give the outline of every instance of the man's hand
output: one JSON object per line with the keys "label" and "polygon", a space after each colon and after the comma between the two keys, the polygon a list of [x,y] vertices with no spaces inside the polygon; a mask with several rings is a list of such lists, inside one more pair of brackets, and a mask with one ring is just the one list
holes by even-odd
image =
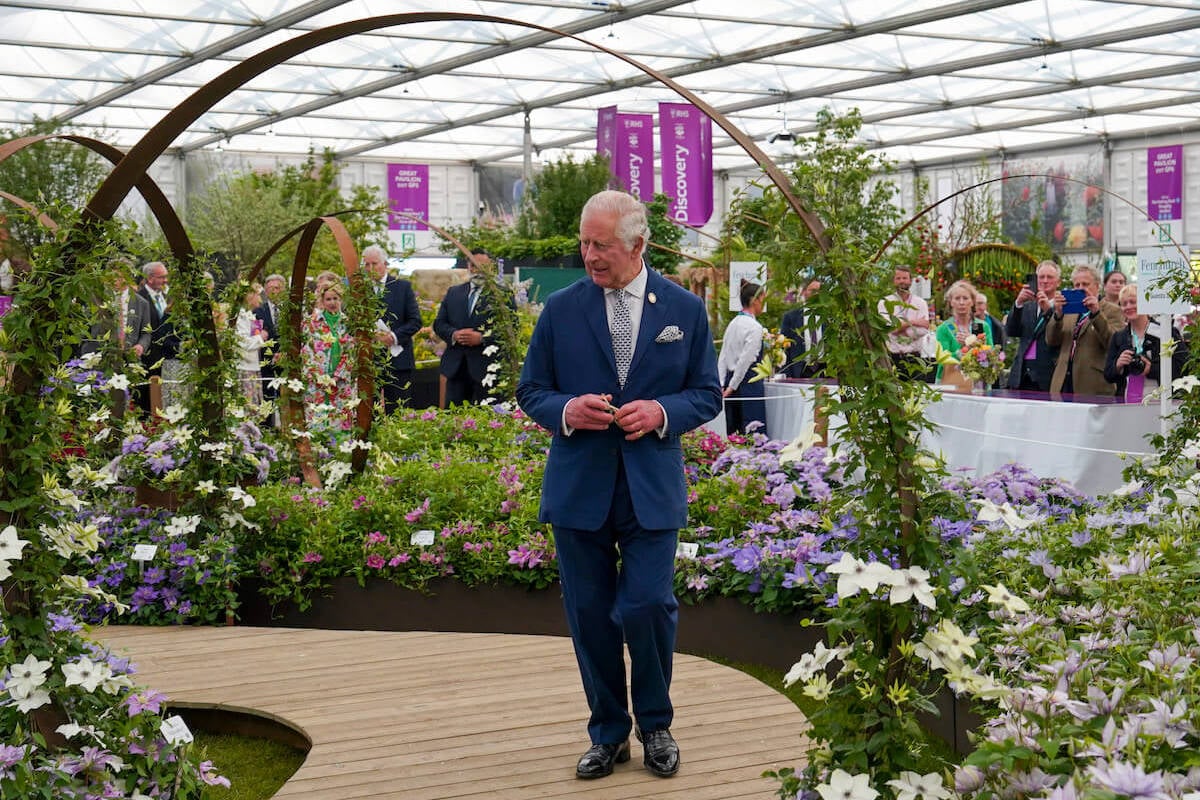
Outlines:
{"label": "man's hand", "polygon": [[653,433],[662,427],[664,420],[663,408],[656,402],[651,400],[635,400],[620,407],[615,414],[615,422],[628,434],[625,438],[629,441],[634,441],[649,433]]}
{"label": "man's hand", "polygon": [[455,331],[452,335],[453,343],[465,346],[477,346],[481,344],[483,338],[481,333],[477,330],[470,328],[463,328]]}
{"label": "man's hand", "polygon": [[394,341],[394,334],[390,331],[377,330],[374,337],[376,345],[385,346],[391,346]]}
{"label": "man's hand", "polygon": [[143,355],[144,349],[142,345],[138,343],[131,348],[134,355],[139,358]]}
{"label": "man's hand", "polygon": [[1090,313],[1098,313],[1099,309],[1099,301],[1098,296],[1089,293],[1084,295],[1083,303]]}
{"label": "man's hand", "polygon": [[612,423],[614,418],[614,410],[611,404],[611,395],[588,394],[575,397],[568,401],[564,411],[564,422],[570,429],[599,430],[607,429]]}
{"label": "man's hand", "polygon": [[1016,307],[1020,308],[1030,301],[1036,299],[1033,290],[1028,286],[1023,286],[1016,298],[1015,303]]}

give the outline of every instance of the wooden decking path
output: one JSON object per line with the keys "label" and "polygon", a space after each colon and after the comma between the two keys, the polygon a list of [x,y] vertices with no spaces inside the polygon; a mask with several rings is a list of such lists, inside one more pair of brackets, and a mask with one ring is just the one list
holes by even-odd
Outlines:
{"label": "wooden decking path", "polygon": [[604,780],[580,782],[574,778],[574,762],[586,746],[586,707],[568,638],[492,634],[357,632],[240,627],[210,628],[111,627],[95,631],[103,642],[134,659],[141,683],[166,692],[173,701],[252,711],[284,721],[307,734],[313,745],[306,761],[276,797],[308,800],[478,798],[543,798],[724,800],[774,797],[775,782],[760,777],[764,769],[795,764],[801,751],[804,717],[788,700],[744,673],[691,656],[677,655],[672,695],[676,705],[674,732],[682,750],[682,771],[672,779],[656,779],[642,768],[640,746],[633,742],[633,759]]}

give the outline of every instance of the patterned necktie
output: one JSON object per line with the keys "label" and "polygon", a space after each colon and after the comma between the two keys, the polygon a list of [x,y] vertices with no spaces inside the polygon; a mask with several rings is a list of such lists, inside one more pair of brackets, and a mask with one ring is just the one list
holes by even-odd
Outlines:
{"label": "patterned necktie", "polygon": [[614,293],[614,307],[611,334],[616,365],[619,382],[622,388],[625,384],[631,362],[633,350],[632,323],[630,309],[626,302],[626,291],[617,289]]}
{"label": "patterned necktie", "polygon": [[479,298],[480,288],[473,284],[469,292],[468,305],[468,314],[473,316]]}

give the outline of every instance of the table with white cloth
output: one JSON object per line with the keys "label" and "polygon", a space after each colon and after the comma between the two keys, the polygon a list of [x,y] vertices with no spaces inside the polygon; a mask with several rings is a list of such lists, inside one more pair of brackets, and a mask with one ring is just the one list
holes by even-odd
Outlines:
{"label": "table with white cloth", "polygon": [[[984,475],[1015,461],[1041,477],[1065,479],[1082,491],[1093,495],[1106,494],[1124,483],[1120,472],[1128,462],[1121,454],[1140,455],[1152,451],[1147,437],[1160,431],[1160,406],[1105,402],[1105,398],[1032,398],[1029,393],[999,391],[982,395],[946,392],[926,407],[926,416],[935,426],[922,440],[930,451],[942,454],[951,469],[972,468],[975,475]],[[813,420],[815,382],[786,380],[769,382],[766,388],[768,426],[773,439],[794,440]],[[845,420],[836,416],[829,422],[830,438],[835,442]]]}

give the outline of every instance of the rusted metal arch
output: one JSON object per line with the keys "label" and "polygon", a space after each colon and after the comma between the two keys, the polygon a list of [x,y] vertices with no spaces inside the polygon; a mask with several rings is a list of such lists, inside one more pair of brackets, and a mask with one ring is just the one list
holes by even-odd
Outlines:
{"label": "rusted metal arch", "polygon": [[[194,252],[189,236],[173,206],[154,180],[144,170],[135,176],[120,198],[126,196],[131,188],[136,188],[147,204],[160,226],[179,270],[186,276],[191,277],[196,268],[194,261]],[[113,164],[115,173],[128,154],[106,142],[78,134],[46,134],[19,138],[0,144],[0,162],[28,147],[49,140],[65,140],[87,147]],[[211,313],[199,316],[199,333],[213,357],[204,357],[200,365],[202,369],[214,366],[220,358],[219,343]],[[204,418],[214,423],[221,415],[220,403],[210,400],[205,403]],[[14,391],[22,391],[22,384],[14,379]],[[115,206],[113,212],[103,217],[92,216],[92,219],[109,219],[115,211]],[[27,376],[31,383],[40,376]],[[39,309],[33,309],[33,313],[40,313]],[[85,225],[88,216],[85,209]]]}
{"label": "rusted metal arch", "polygon": [[352,35],[381,28],[425,22],[479,22],[514,25],[538,30],[575,41],[625,62],[671,89],[702,111],[743,148],[765,172],[793,209],[801,218],[823,252],[827,252],[830,244],[820,219],[805,208],[791,190],[788,178],[754,142],[712,106],[664,74],[628,56],[572,34],[534,23],[490,15],[440,12],[422,12],[381,16],[348,22],[313,31],[270,48],[247,59],[199,89],[168,114],[136,144],[100,187],[87,206],[86,214],[103,220],[111,217],[137,180],[186,128],[222,98],[272,67],[321,45]]}
{"label": "rusted metal arch", "polygon": [[[290,284],[287,326],[294,334],[289,340],[288,361],[298,366],[300,358],[305,280],[313,246],[321,228],[329,228],[337,245],[347,279],[356,294],[361,292],[362,276],[358,266],[358,255],[345,225],[336,217],[356,211],[347,210],[314,218],[288,232],[269,248],[248,271],[245,280],[251,283],[259,276],[272,256],[288,242],[299,235]],[[293,429],[305,427],[304,396],[283,385],[280,392],[280,410],[283,431],[295,446],[304,480],[310,485],[319,487],[321,483],[308,438],[292,436]],[[373,342],[370,331],[355,331],[357,350],[354,371],[359,402],[356,412],[356,423],[365,439],[372,425],[374,385],[371,369]],[[367,451],[356,448],[351,455],[352,470],[360,474],[365,467]]]}
{"label": "rusted metal arch", "polygon": [[51,218],[31,203],[17,196],[6,191],[0,190],[0,198],[7,200],[13,204],[26,211],[37,220],[40,225],[52,231],[57,231],[59,228],[58,223]]}
{"label": "rusted metal arch", "polygon": [[[168,199],[151,177],[143,170],[126,190],[125,195],[132,188],[136,188],[144,199],[161,228],[174,257],[180,265],[191,260],[193,250],[190,240],[182,223]],[[84,146],[106,159],[116,167],[125,159],[127,153],[106,142],[89,137],[75,134],[46,134],[19,138],[0,144],[0,162],[30,146],[50,140],[65,140]]]}

